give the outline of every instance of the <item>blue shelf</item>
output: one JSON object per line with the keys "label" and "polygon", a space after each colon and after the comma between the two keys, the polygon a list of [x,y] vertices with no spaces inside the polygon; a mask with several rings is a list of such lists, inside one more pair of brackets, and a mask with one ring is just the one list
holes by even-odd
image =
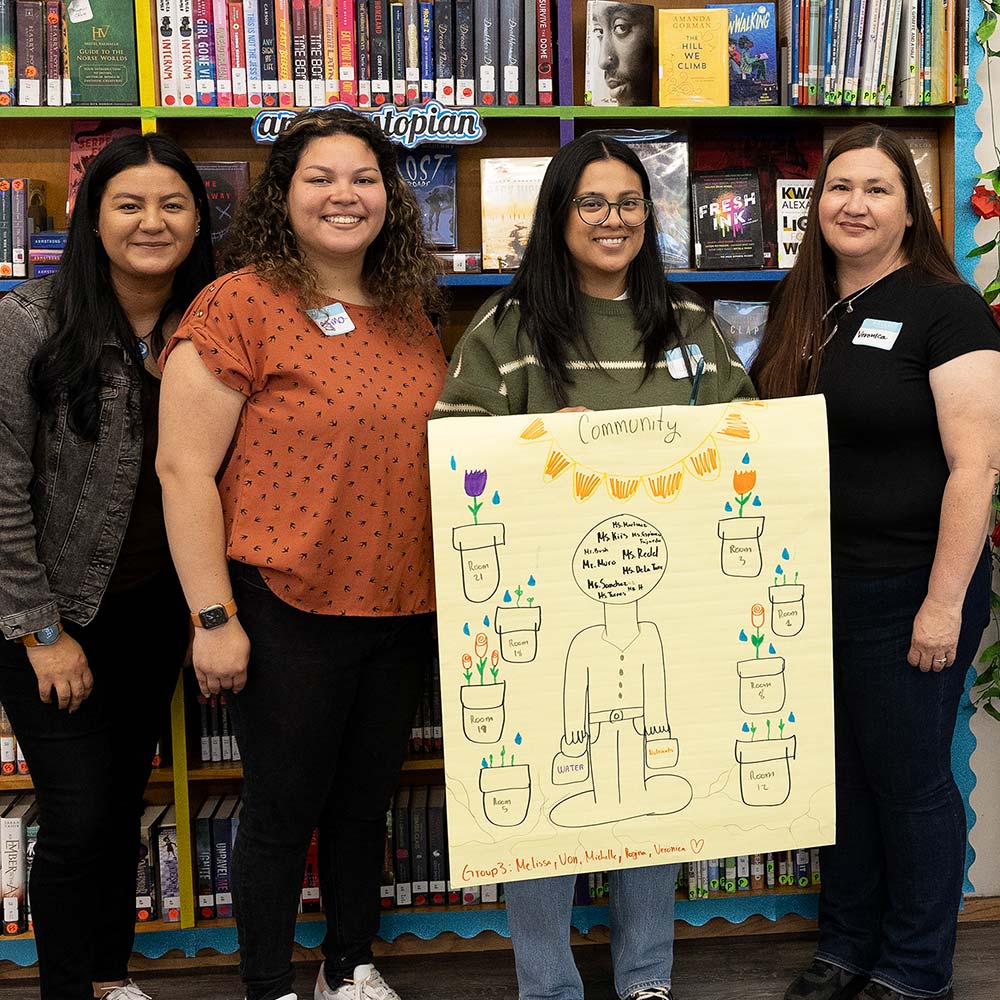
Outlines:
{"label": "blue shelf", "polygon": [[[787,274],[787,270],[767,269],[769,270],[739,270],[703,271],[693,270],[673,271],[668,274],[669,280],[687,284],[709,282],[734,283],[759,282],[775,283],[780,280]],[[515,272],[485,272],[481,273],[447,274],[439,276],[440,283],[447,286],[472,286],[479,287],[502,286],[510,283]]]}

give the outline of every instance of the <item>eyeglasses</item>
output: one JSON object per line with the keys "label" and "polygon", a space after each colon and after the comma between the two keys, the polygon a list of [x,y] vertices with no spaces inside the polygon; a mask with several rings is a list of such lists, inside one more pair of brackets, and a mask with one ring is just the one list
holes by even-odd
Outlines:
{"label": "eyeglasses", "polygon": [[626,198],[616,202],[597,195],[588,195],[572,199],[581,220],[587,225],[596,226],[603,224],[609,217],[613,206],[616,210],[622,223],[629,227],[637,227],[643,225],[648,217],[653,204],[651,200],[637,197]]}

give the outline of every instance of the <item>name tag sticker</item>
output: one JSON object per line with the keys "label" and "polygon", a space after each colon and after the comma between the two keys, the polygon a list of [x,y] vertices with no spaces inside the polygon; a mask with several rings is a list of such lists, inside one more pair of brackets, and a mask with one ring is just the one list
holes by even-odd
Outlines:
{"label": "name tag sticker", "polygon": [[322,308],[307,310],[307,314],[317,325],[325,336],[332,336],[345,334],[354,330],[355,326],[341,302],[334,302]]}
{"label": "name tag sticker", "polygon": [[674,379],[684,379],[693,375],[699,361],[703,356],[701,349],[696,345],[689,345],[685,350],[688,358],[688,365],[685,364],[684,355],[680,347],[674,348],[664,352],[664,359],[666,363],[668,372]]}
{"label": "name tag sticker", "polygon": [[902,328],[902,323],[869,318],[865,320],[852,341],[856,345],[867,346],[885,350],[891,350]]}

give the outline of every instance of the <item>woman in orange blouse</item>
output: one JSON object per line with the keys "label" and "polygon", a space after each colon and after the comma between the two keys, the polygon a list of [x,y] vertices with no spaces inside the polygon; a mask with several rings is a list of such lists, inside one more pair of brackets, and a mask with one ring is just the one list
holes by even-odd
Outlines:
{"label": "woman in orange blouse", "polygon": [[166,350],[158,461],[171,549],[195,624],[193,663],[203,694],[228,693],[243,759],[243,809],[234,854],[234,900],[247,1000],[293,1000],[291,954],[305,856],[313,828],[320,828],[320,879],[328,926],[315,1000],[399,1000],[372,965],[371,943],[377,929],[385,818],[432,645],[433,596],[426,421],[444,382],[445,360],[427,311],[437,303],[434,261],[423,245],[418,205],[397,172],[395,150],[375,124],[344,110],[326,110],[301,114],[276,142],[262,174],[252,188],[232,238],[241,268],[215,281],[194,301]]}

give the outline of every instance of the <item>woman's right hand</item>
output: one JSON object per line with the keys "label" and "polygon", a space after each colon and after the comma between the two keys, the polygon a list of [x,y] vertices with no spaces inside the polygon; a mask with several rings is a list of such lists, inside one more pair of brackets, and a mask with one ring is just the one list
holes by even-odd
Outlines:
{"label": "woman's right hand", "polygon": [[206,697],[230,690],[235,694],[242,690],[246,682],[250,645],[249,640],[238,618],[234,616],[225,624],[215,629],[196,628],[192,649],[193,664],[201,692]]}
{"label": "woman's right hand", "polygon": [[79,643],[64,631],[55,643],[50,645],[26,647],[28,658],[37,678],[40,700],[46,704],[51,704],[54,691],[59,709],[68,709],[70,713],[74,713],[93,690],[93,677],[85,654]]}

